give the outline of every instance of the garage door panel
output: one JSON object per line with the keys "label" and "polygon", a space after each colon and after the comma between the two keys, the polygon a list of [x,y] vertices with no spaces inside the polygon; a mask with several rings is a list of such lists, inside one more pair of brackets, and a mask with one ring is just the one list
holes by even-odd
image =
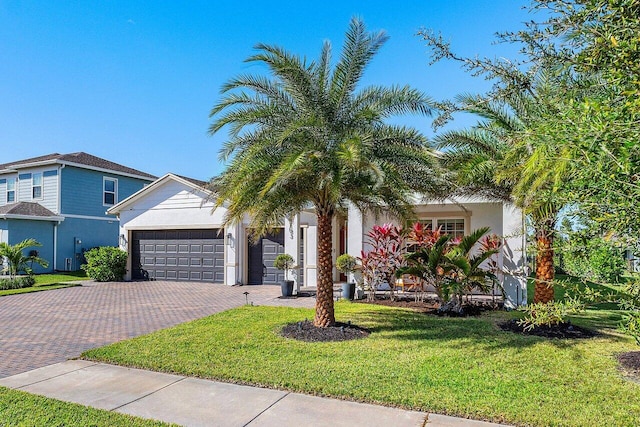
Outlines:
{"label": "garage door panel", "polygon": [[134,231],[132,235],[132,260],[134,264],[133,273],[133,278],[143,278],[145,270],[149,278],[169,280],[215,281],[224,282],[224,239],[218,230],[208,230],[154,230]]}

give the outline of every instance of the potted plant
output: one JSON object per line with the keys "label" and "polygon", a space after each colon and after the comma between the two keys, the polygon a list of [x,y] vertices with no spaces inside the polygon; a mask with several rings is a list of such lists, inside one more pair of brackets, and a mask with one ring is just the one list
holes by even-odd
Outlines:
{"label": "potted plant", "polygon": [[293,257],[288,254],[279,254],[275,259],[273,265],[276,268],[284,271],[284,279],[281,283],[282,296],[287,297],[292,296],[293,292],[294,281],[288,279],[289,274],[289,270],[295,268],[294,261]]}
{"label": "potted plant", "polygon": [[355,286],[355,282],[353,279],[353,274],[356,269],[357,263],[357,259],[349,254],[343,254],[338,257],[336,261],[336,268],[347,276],[347,282],[342,285],[343,290],[342,295],[350,300],[354,300]]}

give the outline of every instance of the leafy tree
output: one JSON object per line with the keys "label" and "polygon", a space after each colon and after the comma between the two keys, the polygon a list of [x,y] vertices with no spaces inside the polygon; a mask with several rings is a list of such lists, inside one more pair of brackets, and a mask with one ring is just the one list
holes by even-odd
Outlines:
{"label": "leafy tree", "polygon": [[[445,58],[459,60],[466,71],[493,81],[494,85],[487,97],[493,101],[531,90],[540,70],[553,69],[570,76],[577,76],[591,81],[586,95],[580,90],[563,90],[556,93],[558,114],[551,115],[534,130],[539,139],[545,139],[554,152],[563,151],[563,156],[549,156],[544,169],[552,171],[571,165],[573,172],[570,180],[565,180],[564,190],[558,193],[566,201],[579,204],[592,218],[612,230],[624,233],[640,233],[640,162],[640,42],[637,36],[640,32],[640,0],[532,0],[529,10],[539,19],[528,22],[523,30],[498,33],[498,41],[519,44],[522,54],[520,59],[498,59],[475,57],[461,57],[452,52],[450,44],[441,35],[425,30],[420,33],[432,49],[434,62]],[[450,119],[450,111],[439,118],[438,123]]]}
{"label": "leafy tree", "polygon": [[14,245],[10,245],[4,242],[0,243],[0,259],[4,258],[7,264],[7,265],[3,271],[7,271],[13,280],[19,273],[24,272],[30,275],[33,274],[32,264],[35,263],[45,268],[48,267],[48,261],[45,260],[36,255],[24,255],[23,251],[30,247],[39,247],[43,245],[34,239],[30,238]]}
{"label": "leafy tree", "polygon": [[332,268],[332,219],[347,208],[348,203],[363,211],[384,209],[402,218],[411,214],[410,196],[415,190],[427,195],[438,185],[432,153],[427,149],[424,137],[415,129],[385,123],[390,116],[409,113],[427,115],[431,113],[432,100],[411,87],[391,87],[373,86],[356,90],[366,67],[388,38],[383,32],[369,33],[361,20],[351,19],[342,53],[334,67],[331,62],[331,45],[326,41],[317,60],[310,62],[279,47],[262,44],[255,46],[258,52],[246,62],[266,64],[270,75],[241,75],[229,81],[222,88],[223,99],[212,108],[211,135],[226,127],[230,136],[221,151],[221,160],[229,162],[225,171],[211,183],[219,206],[228,200],[225,224],[241,221],[248,213],[254,238],[279,225],[283,219],[313,206],[318,220],[318,283],[315,326],[325,327],[334,324]]}

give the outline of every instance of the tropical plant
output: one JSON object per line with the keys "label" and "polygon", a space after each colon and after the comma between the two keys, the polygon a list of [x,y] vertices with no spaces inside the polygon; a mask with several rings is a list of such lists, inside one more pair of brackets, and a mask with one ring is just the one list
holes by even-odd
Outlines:
{"label": "tropical plant", "polygon": [[97,247],[85,252],[84,255],[87,263],[82,265],[81,269],[85,271],[90,278],[98,282],[115,281],[121,281],[126,273],[126,265],[128,256],[127,252],[115,247]]}
{"label": "tropical plant", "polygon": [[405,257],[406,265],[401,267],[396,270],[395,275],[399,278],[405,275],[409,275],[434,288],[439,301],[443,304],[446,300],[444,293],[444,285],[446,270],[443,268],[445,253],[449,250],[451,235],[445,234],[439,236],[437,240],[418,246],[415,251],[407,253]]}
{"label": "tropical plant", "polygon": [[276,269],[284,271],[284,277],[287,281],[289,276],[289,271],[295,267],[294,260],[292,256],[288,254],[278,254],[274,260],[273,265]]}
{"label": "tropical plant", "polygon": [[492,263],[492,257],[499,252],[501,243],[500,238],[494,235],[486,235],[490,228],[486,227],[476,230],[460,239],[453,239],[451,235],[430,232],[439,238],[434,241],[430,238],[422,239],[425,243],[417,247],[417,250],[406,255],[407,266],[399,268],[395,273],[397,277],[407,274],[418,278],[427,284],[433,286],[443,311],[462,312],[463,296],[476,288],[486,293],[491,290],[497,267],[497,263]]}
{"label": "tropical plant", "polygon": [[26,239],[14,245],[10,245],[4,242],[0,243],[0,258],[4,258],[7,265],[2,271],[8,272],[12,280],[19,274],[23,272],[29,275],[33,274],[32,264],[35,263],[45,268],[48,268],[48,262],[37,255],[37,252],[33,252],[28,255],[24,255],[24,250],[30,247],[39,247],[43,245],[31,237],[30,239]]}
{"label": "tropical plant", "polygon": [[386,223],[382,225],[374,225],[370,231],[366,234],[367,240],[367,244],[371,246],[371,250],[362,254],[362,258],[367,265],[367,269],[362,272],[367,275],[364,280],[368,283],[368,300],[375,300],[375,292],[380,284],[388,284],[390,291],[390,298],[394,300],[395,280],[395,275],[397,270],[405,264],[404,255],[406,251],[405,241],[406,235],[402,228],[390,223]]}
{"label": "tropical plant", "polygon": [[315,326],[325,327],[335,324],[333,300],[332,223],[336,215],[346,211],[348,204],[362,211],[386,211],[403,219],[411,214],[411,193],[433,194],[439,182],[434,171],[436,167],[432,153],[426,146],[424,138],[416,129],[385,123],[391,116],[409,113],[430,115],[432,101],[422,93],[409,87],[392,87],[372,86],[356,90],[366,67],[387,39],[384,32],[368,33],[362,21],[354,18],[350,23],[342,53],[336,64],[332,66],[330,42],[325,43],[317,60],[310,62],[279,47],[262,44],[256,46],[258,52],[246,62],[266,64],[271,75],[242,75],[229,81],[222,88],[223,98],[210,111],[214,120],[209,129],[212,135],[224,128],[229,128],[229,138],[220,152],[221,160],[229,162],[224,172],[210,183],[218,206],[226,205],[225,225],[240,221],[248,214],[254,239],[274,227],[282,226],[281,222],[312,206],[317,217],[318,233],[318,275]]}

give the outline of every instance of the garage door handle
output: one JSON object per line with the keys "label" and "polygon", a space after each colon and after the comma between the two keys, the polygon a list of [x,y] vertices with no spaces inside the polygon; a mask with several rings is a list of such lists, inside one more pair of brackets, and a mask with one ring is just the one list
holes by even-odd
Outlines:
{"label": "garage door handle", "polygon": [[267,268],[263,263],[263,277],[266,277],[267,275]]}

